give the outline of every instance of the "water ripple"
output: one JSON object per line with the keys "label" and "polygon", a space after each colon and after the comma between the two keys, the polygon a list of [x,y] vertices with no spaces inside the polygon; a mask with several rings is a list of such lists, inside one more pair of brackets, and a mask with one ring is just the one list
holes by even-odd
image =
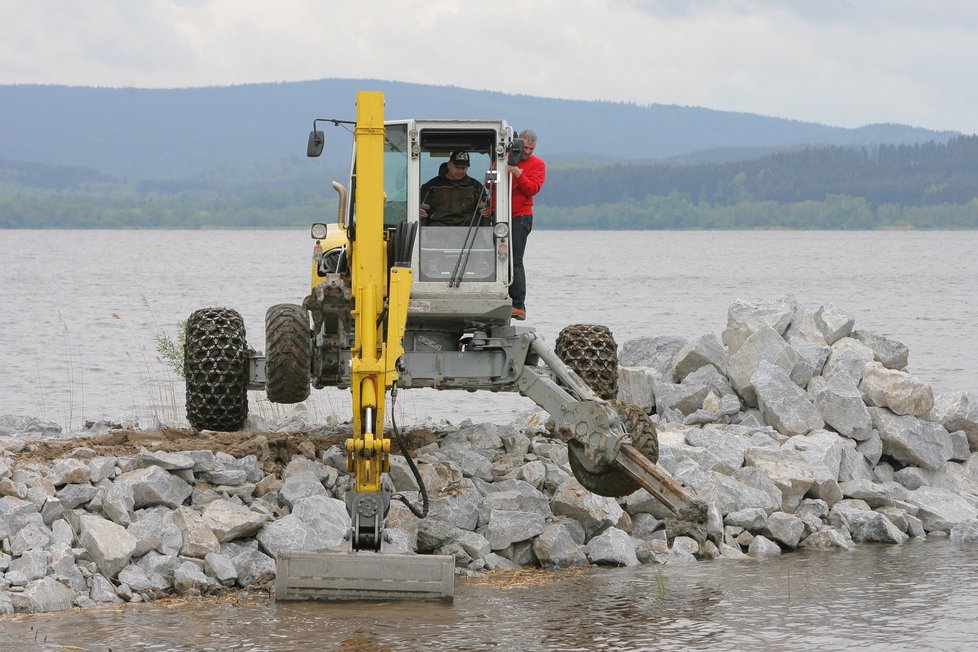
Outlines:
{"label": "water ripple", "polygon": [[595,569],[582,573],[556,573],[533,585],[509,587],[459,580],[455,604],[399,603],[371,604],[277,603],[265,598],[233,604],[140,605],[60,614],[0,618],[1,649],[38,650],[69,644],[88,650],[461,650],[510,652],[531,649],[573,652],[596,650],[870,650],[969,650],[978,634],[978,549],[939,540],[896,546],[863,545],[849,552],[787,554],[762,560],[718,561],[623,569]]}

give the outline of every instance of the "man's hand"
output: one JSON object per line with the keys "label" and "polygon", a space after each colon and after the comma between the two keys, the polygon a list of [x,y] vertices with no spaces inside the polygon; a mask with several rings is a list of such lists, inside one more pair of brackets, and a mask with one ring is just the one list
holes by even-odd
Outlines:
{"label": "man's hand", "polygon": [[517,166],[509,165],[508,169],[511,174],[518,178],[522,176],[523,170]]}

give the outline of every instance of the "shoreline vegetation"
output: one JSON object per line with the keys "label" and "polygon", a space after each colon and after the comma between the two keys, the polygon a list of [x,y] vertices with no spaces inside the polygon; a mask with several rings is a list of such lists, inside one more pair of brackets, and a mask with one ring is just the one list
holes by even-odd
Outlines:
{"label": "shoreline vegetation", "polygon": [[[556,160],[549,165],[547,184],[539,195],[534,227],[543,229],[660,230],[759,230],[782,229],[829,230],[951,230],[978,229],[978,136],[962,136],[943,143],[809,148],[725,163],[688,165],[657,163],[573,164]],[[113,178],[93,169],[0,159],[0,228],[141,229],[304,228],[312,221],[331,221],[337,215],[337,202],[327,180],[346,178],[344,168],[312,165],[303,159],[260,161],[205,170],[182,178],[129,180]]]}
{"label": "shoreline vegetation", "polygon": [[[561,208],[544,204],[538,207],[534,227],[545,230],[858,230],[978,230],[978,199],[959,205],[910,206],[887,204],[874,207],[860,197],[832,196],[822,201],[806,201],[787,204],[776,202],[746,202],[725,206],[697,205],[681,195],[647,197],[641,201]],[[250,203],[246,200],[203,203],[186,200],[122,199],[99,201],[67,194],[49,198],[15,199],[0,196],[0,229],[97,229],[142,230],[279,229],[306,228],[313,221],[332,221],[337,213],[335,201],[307,198],[287,206],[264,207],[265,202]]]}

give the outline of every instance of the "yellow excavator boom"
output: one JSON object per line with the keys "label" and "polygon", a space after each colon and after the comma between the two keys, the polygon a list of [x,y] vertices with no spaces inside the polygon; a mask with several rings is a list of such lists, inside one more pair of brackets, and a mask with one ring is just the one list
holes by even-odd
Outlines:
{"label": "yellow excavator boom", "polygon": [[385,137],[382,92],[360,92],[357,96],[357,118],[355,132],[356,176],[354,224],[348,233],[355,344],[351,354],[351,384],[353,403],[353,433],[346,443],[348,470],[353,474],[354,486],[345,496],[352,523],[350,552],[318,552],[286,551],[277,558],[276,598],[282,600],[329,599],[451,599],[454,594],[454,558],[446,555],[382,554],[382,533],[391,495],[382,487],[382,475],[390,471],[390,440],[384,434],[385,396],[398,378],[396,364],[404,352],[403,345],[413,275],[409,267],[392,267],[388,261],[384,222],[383,158]]}
{"label": "yellow excavator boom", "polygon": [[357,182],[355,200],[356,209],[355,239],[351,239],[351,281],[355,304],[353,310],[355,342],[352,354],[353,436],[347,442],[348,468],[354,475],[356,492],[380,492],[381,474],[389,470],[390,440],[383,436],[385,394],[396,378],[396,371],[388,363],[386,334],[383,329],[382,315],[389,292],[383,221],[384,192],[383,187],[383,149],[384,143],[383,94],[378,92],[359,92],[357,98],[357,121],[355,130]]}

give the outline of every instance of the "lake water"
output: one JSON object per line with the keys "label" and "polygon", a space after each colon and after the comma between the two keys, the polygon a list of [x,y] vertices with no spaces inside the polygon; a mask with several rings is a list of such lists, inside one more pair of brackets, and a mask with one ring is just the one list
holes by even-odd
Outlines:
{"label": "lake water", "polygon": [[[68,644],[91,650],[293,650],[297,649],[648,650],[785,650],[973,650],[978,631],[978,549],[938,540],[897,546],[861,546],[847,553],[794,553],[759,561],[713,562],[561,574],[508,587],[459,582],[455,605],[278,605],[264,598],[231,605],[139,605],[74,613],[0,618],[0,650],[59,649]],[[791,292],[807,308],[831,302],[855,315],[857,327],[894,338],[910,346],[910,370],[938,391],[978,391],[978,300],[978,232],[549,232],[532,233],[528,250],[529,320],[550,342],[567,323],[607,323],[620,343],[639,336],[720,334],[725,326],[727,306],[736,299],[772,299]],[[305,231],[162,232],[142,231],[0,231],[0,413],[45,416],[74,429],[86,420],[134,415],[174,422],[182,418],[182,387],[156,358],[154,337],[160,330],[173,336],[178,321],[205,304],[234,307],[244,315],[253,347],[263,349],[264,310],[273,303],[300,301],[306,289],[310,242]],[[532,406],[518,396],[407,391],[398,403],[402,422],[426,417],[507,422]],[[309,402],[313,416],[350,416],[346,392],[324,391]],[[253,409],[273,417],[277,408],[256,402]]]}
{"label": "lake water", "polygon": [[[910,347],[910,371],[939,391],[978,391],[978,343],[973,335],[978,318],[978,232],[569,232],[534,231],[527,251],[529,321],[551,344],[561,328],[572,323],[602,323],[611,327],[619,343],[641,336],[674,335],[690,338],[724,330],[728,305],[737,299],[758,300],[793,294],[801,305],[812,308],[831,302],[855,316],[857,327],[897,339]],[[206,304],[233,307],[243,314],[251,345],[264,349],[264,311],[273,303],[299,303],[307,291],[310,242],[306,231],[9,231],[0,231],[0,412],[45,417],[75,431],[87,420],[156,417],[167,423],[184,422],[182,384],[157,357],[155,337],[162,332],[174,337],[178,321]],[[507,422],[533,405],[515,395],[446,394],[431,390],[411,390],[401,393],[398,417],[408,423],[426,418]],[[348,417],[350,408],[347,391],[316,391],[306,406],[313,418]],[[253,399],[252,412],[271,418],[290,409]]]}
{"label": "lake water", "polygon": [[454,603],[384,603],[364,608],[364,604],[278,603],[263,597],[232,604],[146,605],[95,609],[83,612],[0,617],[0,650],[74,650],[359,650],[500,650],[508,652],[527,650],[671,650],[751,651],[814,650],[939,651],[973,650],[978,633],[978,547],[963,548],[944,539],[896,546],[864,545],[847,552],[799,552],[749,561],[688,562],[665,566],[555,573],[502,583],[482,584],[459,580]]}

